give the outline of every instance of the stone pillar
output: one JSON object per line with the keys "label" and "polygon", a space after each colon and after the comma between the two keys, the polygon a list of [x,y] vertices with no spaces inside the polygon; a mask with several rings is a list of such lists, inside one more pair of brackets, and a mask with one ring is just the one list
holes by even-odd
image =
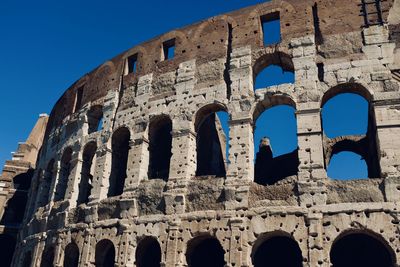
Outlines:
{"label": "stone pillar", "polygon": [[84,240],[82,249],[80,255],[79,264],[77,265],[82,266],[92,266],[91,262],[90,261],[90,256],[92,249],[94,252],[95,248],[91,247],[91,236],[90,231],[89,229],[85,229],[84,232]]}
{"label": "stone pillar", "polygon": [[308,230],[308,266],[321,266],[321,265],[327,257],[329,255],[324,255],[322,231],[322,217],[323,217],[322,213],[309,213],[307,217],[308,225],[309,223]]}
{"label": "stone pillar", "polygon": [[233,218],[229,221],[231,233],[229,244],[229,253],[227,261],[227,267],[236,266],[251,266],[251,259],[247,256],[251,254],[248,252],[247,237],[247,232],[245,224],[243,219],[239,218]]}
{"label": "stone pillar", "polygon": [[49,190],[49,203],[53,202],[54,200],[56,188],[60,178],[60,171],[61,169],[60,164],[60,160],[57,160],[55,164],[54,170],[53,173],[53,178]]}
{"label": "stone pillar", "polygon": [[77,201],[79,193],[79,186],[81,179],[81,173],[83,161],[82,158],[82,153],[81,151],[78,153],[74,153],[75,156],[76,154],[76,158],[71,160],[71,165],[75,166],[74,167],[69,176],[68,180],[66,193],[65,198],[69,200],[69,207],[74,209],[77,205]]}
{"label": "stone pillar", "polygon": [[400,185],[400,169],[399,165],[400,157],[400,113],[397,107],[399,103],[400,95],[398,92],[393,92],[389,93],[381,93],[376,96],[373,105],[375,113],[378,143],[379,145],[380,160],[381,176],[385,178],[385,195],[387,201],[400,201],[400,190],[398,189]]}
{"label": "stone pillar", "polygon": [[185,122],[185,127],[177,127],[180,129],[176,129],[177,126],[175,124],[172,134],[172,155],[170,165],[170,172],[167,186],[167,190],[164,194],[164,198],[166,206],[166,214],[184,213],[186,204],[186,187],[189,180],[195,176],[196,166],[196,134],[189,129],[189,122]]}
{"label": "stone pillar", "polygon": [[296,113],[297,119],[297,124],[298,142],[299,150],[298,154],[300,163],[298,177],[298,188],[300,195],[300,204],[303,206],[308,206],[324,204],[326,201],[326,197],[324,181],[327,177],[324,163],[322,135],[323,135],[321,123],[319,103],[317,102],[312,102],[308,103],[302,103],[298,105],[298,109]]}
{"label": "stone pillar", "polygon": [[178,250],[182,250],[181,245],[182,242],[180,241],[181,235],[180,230],[179,232],[180,226],[180,222],[178,221],[172,221],[174,222],[170,222],[167,241],[165,257],[165,267],[169,267],[182,266],[180,263],[182,262],[179,259]]}
{"label": "stone pillar", "polygon": [[248,117],[236,118],[233,117],[229,123],[230,127],[230,143],[229,162],[225,187],[226,200],[225,205],[227,209],[234,209],[248,207],[248,195],[249,187],[254,178],[254,142],[252,118]]}
{"label": "stone pillar", "polygon": [[229,73],[231,82],[231,100],[238,100],[242,98],[241,96],[249,96],[253,95],[253,75],[252,60],[251,47],[247,45],[246,47],[236,48],[232,50],[229,69]]}
{"label": "stone pillar", "polygon": [[140,182],[147,179],[148,174],[149,154],[148,150],[149,144],[148,140],[144,138],[142,134],[130,141],[130,150],[128,155],[127,174],[127,178],[125,184],[125,192],[134,191],[139,186]]}
{"label": "stone pillar", "polygon": [[[89,197],[89,203],[95,203],[103,199],[107,198],[108,189],[109,185],[109,179],[111,167],[112,156],[112,152],[110,148],[108,142],[99,147],[96,153],[96,166],[94,175],[92,183],[92,187],[91,194]],[[102,166],[102,168],[98,167]]]}
{"label": "stone pillar", "polygon": [[136,266],[134,265],[135,259],[135,249],[132,244],[132,239],[131,232],[128,228],[128,226],[123,223],[121,224],[120,225],[120,231],[122,231],[122,234],[119,245],[116,249],[116,266],[132,267]]}

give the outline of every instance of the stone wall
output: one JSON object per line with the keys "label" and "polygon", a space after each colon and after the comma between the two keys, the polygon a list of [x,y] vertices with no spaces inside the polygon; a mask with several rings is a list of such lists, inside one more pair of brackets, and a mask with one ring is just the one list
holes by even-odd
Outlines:
{"label": "stone wall", "polygon": [[[142,246],[159,245],[161,266],[195,266],[190,257],[203,242],[216,239],[223,250],[222,256],[226,266],[257,266],[257,252],[265,243],[276,237],[294,241],[299,250],[300,264],[304,266],[328,266],[332,265],[330,253],[335,244],[344,238],[363,235],[378,241],[388,252],[391,266],[399,266],[400,255],[398,202],[400,198],[400,144],[399,81],[397,77],[400,49],[396,32],[400,24],[393,14],[398,7],[398,0],[382,2],[383,22],[376,25],[365,26],[358,0],[290,1],[276,0],[212,18],[185,28],[170,32],[129,50],[101,66],[75,83],[56,104],[50,116],[44,143],[33,181],[40,186],[31,192],[24,224],[12,266],[61,266],[73,257],[78,259],[70,266],[100,266],[111,257],[117,266],[139,266],[145,256]],[[269,186],[254,183],[254,149],[253,130],[256,120],[263,111],[280,104],[290,105],[296,109],[299,166],[297,173]],[[333,140],[326,137],[321,124],[321,108],[331,98],[342,93],[356,93],[368,100],[370,125],[366,136],[343,136]],[[225,173],[223,177],[211,169],[206,175],[196,176],[198,160],[196,150],[201,146],[200,129],[207,116],[219,111],[229,112],[229,157],[224,162]],[[345,149],[365,151],[371,169],[370,180],[338,181],[327,178],[326,167],[332,153]],[[170,162],[167,179],[149,179],[149,165],[151,166],[154,125],[172,121]],[[294,72],[296,82],[254,90],[254,79],[260,71],[273,63]],[[279,44],[263,47],[261,18],[277,12],[280,16],[281,40]],[[163,43],[175,39],[175,57],[162,61]],[[85,203],[77,203],[82,186],[90,189]],[[136,54],[137,67],[135,72],[129,72],[129,57]],[[88,143],[95,143],[96,151],[89,156],[85,151]],[[219,124],[215,122],[221,145],[226,145]],[[90,114],[100,105],[102,115],[97,117]],[[108,187],[122,185],[120,194]],[[101,117],[103,122],[98,130],[93,130]]]}

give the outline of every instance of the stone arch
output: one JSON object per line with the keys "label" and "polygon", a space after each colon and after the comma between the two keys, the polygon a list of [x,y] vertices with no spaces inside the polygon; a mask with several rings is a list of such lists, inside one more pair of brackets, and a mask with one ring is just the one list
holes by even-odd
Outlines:
{"label": "stone arch", "polygon": [[299,267],[303,266],[302,262],[303,262],[302,252],[298,244],[290,234],[280,231],[279,232],[267,233],[260,236],[257,240],[253,246],[251,256],[252,262],[255,267],[265,266],[268,265],[272,266],[293,267]]}
{"label": "stone arch", "polygon": [[54,197],[54,201],[60,201],[64,199],[65,197],[68,181],[69,177],[71,173],[72,167],[71,163],[73,151],[71,147],[67,147],[64,151],[61,158],[60,162],[60,166],[59,175],[56,187],[55,195]]}
{"label": "stone arch", "polygon": [[158,115],[151,118],[149,125],[149,129],[148,133],[149,137],[149,159],[148,178],[151,179],[160,178],[166,181],[169,176],[170,162],[172,154],[172,122],[171,118],[167,115]]}
{"label": "stone arch", "polygon": [[351,93],[359,95],[365,99],[368,103],[371,103],[373,99],[373,92],[363,85],[358,83],[344,83],[335,86],[327,90],[322,96],[320,104],[321,108],[326,104],[326,102],[338,95],[344,93]]}
{"label": "stone arch", "polygon": [[379,235],[373,232],[366,230],[349,230],[342,233],[336,238],[332,244],[330,252],[330,260],[333,267],[350,266],[360,266],[367,267],[378,266],[387,267],[396,266],[396,257],[394,252],[387,242]]}
{"label": "stone arch", "polygon": [[65,248],[64,253],[64,257],[63,266],[66,267],[78,267],[80,257],[79,248],[75,242],[70,242]]}
{"label": "stone arch", "polygon": [[[226,162],[225,147],[227,143],[227,139],[223,130],[219,119],[215,112],[221,112],[221,111],[229,113],[224,104],[218,102],[205,105],[198,110],[195,115],[194,124],[196,134],[196,144],[197,158],[196,176],[213,175],[220,177],[224,177],[226,174]],[[212,153],[209,151],[215,151]]]}
{"label": "stone arch", "polygon": [[77,200],[77,204],[88,203],[91,192],[94,173],[94,170],[96,158],[97,145],[95,141],[91,141],[85,145],[82,156],[81,177],[79,185],[79,191]]}
{"label": "stone arch", "polygon": [[162,266],[160,264],[162,259],[161,252],[161,248],[159,243],[156,238],[152,237],[144,237],[143,239],[138,242],[138,244],[135,255],[136,262],[136,266],[139,267],[158,267]]}
{"label": "stone arch", "polygon": [[47,246],[47,244],[42,254],[41,258],[41,262],[40,267],[53,267],[54,265],[55,254],[55,250],[54,246]]}
{"label": "stone arch", "polygon": [[1,258],[1,262],[2,260],[1,266],[7,267],[12,265],[11,264],[16,244],[16,238],[8,234],[0,234],[0,244]]}
{"label": "stone arch", "polygon": [[[294,68],[293,64],[292,59],[289,55],[283,52],[275,52],[271,53],[264,53],[254,60],[253,67],[253,82],[254,90],[280,84],[287,83],[294,83]],[[274,78],[273,83],[271,79],[271,84],[263,86],[257,86],[257,79],[262,79],[261,74],[267,77],[273,76]]]}
{"label": "stone arch", "polygon": [[126,127],[119,127],[113,134],[111,140],[112,159],[110,176],[109,178],[109,182],[108,197],[117,196],[122,194],[123,192],[126,176],[127,178],[127,169],[128,159],[130,147],[130,143],[131,135],[129,129]]}
{"label": "stone arch", "polygon": [[221,267],[225,266],[225,260],[224,258],[225,252],[218,239],[215,237],[208,235],[201,235],[196,237],[189,241],[187,245],[186,258],[187,263],[189,267],[205,267],[203,266],[212,267]]}
{"label": "stone arch", "polygon": [[[371,91],[361,84],[357,83],[343,83],[345,84],[340,84],[331,88],[324,93],[321,99],[320,103],[322,110],[323,110],[328,101],[342,94],[349,94],[358,95],[368,103],[367,111],[367,129],[366,133],[361,135],[358,133],[350,135],[337,136],[330,138],[326,135],[330,134],[326,130],[326,125],[324,125],[324,121],[323,112],[321,112],[321,124],[324,135],[324,152],[325,168],[328,169],[329,164],[333,155],[345,151],[352,152],[359,155],[364,159],[368,169],[368,178],[380,177],[380,171],[378,143],[376,139],[376,126],[374,110],[371,104],[373,100],[373,92]],[[336,108],[341,108],[344,106],[341,105]],[[329,114],[325,112],[324,115]]]}
{"label": "stone arch", "polygon": [[255,123],[260,115],[265,111],[275,106],[282,105],[287,105],[292,107],[296,110],[296,102],[293,97],[286,93],[269,93],[265,94],[264,99],[253,104],[252,108],[251,109],[251,113],[253,117],[253,125],[255,125]]}
{"label": "stone arch", "polygon": [[95,266],[98,267],[112,267],[115,265],[116,259],[116,251],[113,242],[107,239],[104,239],[99,241],[96,245],[95,252]]}

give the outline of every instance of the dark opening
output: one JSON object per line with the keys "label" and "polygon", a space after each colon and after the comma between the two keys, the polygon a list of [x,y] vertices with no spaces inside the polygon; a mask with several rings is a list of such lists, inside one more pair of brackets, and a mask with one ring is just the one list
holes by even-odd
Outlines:
{"label": "dark opening", "polygon": [[170,39],[170,40],[163,42],[163,60],[167,60],[172,59],[175,55],[175,39]]}
{"label": "dark opening", "polygon": [[278,105],[262,112],[256,121],[256,125],[254,133],[255,171],[255,182],[262,185],[271,185],[289,176],[297,175],[299,163],[298,153],[297,126],[294,108],[288,105]]}
{"label": "dark opening", "polygon": [[389,251],[388,247],[378,240],[370,235],[359,233],[354,233],[345,236],[334,242],[330,254],[330,260],[334,267],[378,267],[391,267],[395,266],[393,252]]}
{"label": "dark opening", "polygon": [[199,122],[197,129],[196,145],[197,147],[197,163],[196,176],[214,175],[218,177],[222,177],[226,176],[226,172],[225,163],[227,162],[226,155],[226,148],[228,144],[228,140],[223,128],[220,118],[214,112],[203,117],[204,119]]}
{"label": "dark opening", "polygon": [[23,258],[22,263],[22,267],[31,267],[32,255],[31,251],[27,251],[29,252],[25,252]]}
{"label": "dark opening", "polygon": [[261,21],[263,37],[264,46],[267,46],[276,44],[280,42],[281,42],[280,16],[278,11],[274,13],[269,14],[262,16],[261,17]]}
{"label": "dark opening", "polygon": [[88,203],[90,194],[91,194],[92,185],[94,170],[94,164],[93,164],[97,148],[97,146],[95,142],[90,142],[85,146],[83,154],[83,158],[81,174],[81,178],[79,186],[79,192],[77,202],[78,205],[84,203]]}
{"label": "dark opening", "polygon": [[56,188],[55,197],[54,196],[54,201],[59,201],[64,199],[68,183],[69,175],[70,177],[71,169],[72,149],[70,148],[66,148],[61,159],[59,178]]}
{"label": "dark opening", "polygon": [[42,196],[39,204],[40,206],[44,206],[48,204],[49,200],[51,185],[54,175],[55,162],[53,158],[52,160],[50,160],[45,171],[44,175],[44,179],[41,186],[42,186],[42,190],[41,190],[43,195]]}
{"label": "dark opening", "polygon": [[276,236],[268,239],[258,246],[255,252],[253,252],[252,261],[255,267],[268,266],[291,267],[302,267],[302,256],[301,251],[296,241],[291,238],[283,236]]}
{"label": "dark opening", "polygon": [[227,98],[230,99],[231,93],[231,85],[232,81],[230,75],[230,66],[232,49],[233,33],[233,28],[231,23],[228,23],[228,43],[226,53],[226,59],[224,71],[224,78],[227,88]]}
{"label": "dark opening", "polygon": [[66,246],[64,254],[64,263],[63,267],[77,267],[79,263],[79,249],[77,245],[73,242]]}
{"label": "dark opening", "polygon": [[199,237],[189,242],[187,250],[186,258],[189,267],[221,267],[225,266],[224,254],[225,252],[219,242],[216,238],[208,237]]}
{"label": "dark opening", "polygon": [[100,131],[102,127],[102,123],[103,115],[102,106],[97,105],[95,106],[94,106],[89,110],[87,115],[88,123],[88,132],[89,134],[95,132]]}
{"label": "dark opening", "polygon": [[98,267],[114,267],[115,263],[115,248],[112,242],[109,240],[104,239],[104,240],[99,241],[96,246],[95,255],[95,266]]}
{"label": "dark opening", "polygon": [[141,241],[140,241],[136,251],[136,266],[139,267],[160,267],[161,257],[161,249],[159,244],[155,238],[148,237]]}
{"label": "dark opening", "polygon": [[139,55],[135,54],[130,56],[127,58],[128,69],[128,73],[136,73],[137,69],[137,62],[138,56]]}
{"label": "dark opening", "polygon": [[81,108],[83,95],[83,91],[84,87],[81,87],[77,89],[76,94],[75,103],[74,112],[76,112]]}
{"label": "dark opening", "polygon": [[41,258],[41,267],[53,267],[54,257],[55,255],[53,246],[48,248],[44,248],[46,249],[44,250]]}
{"label": "dark opening", "polygon": [[34,170],[32,168],[25,173],[20,174],[14,177],[13,180],[13,188],[19,191],[28,191],[31,185],[31,183],[33,175]]}
{"label": "dark opening", "polygon": [[323,82],[324,80],[324,64],[322,63],[317,63],[318,77],[319,81]]}
{"label": "dark opening", "polygon": [[15,248],[16,242],[15,238],[7,234],[1,234],[0,237],[0,248],[1,254],[0,252],[1,258],[1,266],[7,267],[11,265],[13,255]]}
{"label": "dark opening", "polygon": [[317,45],[321,45],[323,42],[323,38],[320,27],[320,22],[318,12],[318,7],[317,3],[315,3],[312,8],[313,18],[314,30],[315,42]]}
{"label": "dark opening", "polygon": [[172,122],[169,117],[163,116],[163,117],[155,119],[150,123],[149,130],[149,149],[150,157],[148,175],[150,179],[158,178],[162,179],[167,180],[169,176],[170,161],[172,154]]}
{"label": "dark opening", "polygon": [[27,194],[26,192],[22,192],[16,191],[12,197],[7,201],[7,205],[5,209],[4,214],[2,218],[0,223],[3,225],[13,227],[19,227],[23,220],[26,205],[27,201]]}
{"label": "dark opening", "polygon": [[124,127],[119,129],[113,134],[112,141],[112,163],[109,184],[108,197],[117,196],[122,194],[123,192],[126,176],[127,178],[127,167],[128,157],[130,146],[130,133],[128,129]]}

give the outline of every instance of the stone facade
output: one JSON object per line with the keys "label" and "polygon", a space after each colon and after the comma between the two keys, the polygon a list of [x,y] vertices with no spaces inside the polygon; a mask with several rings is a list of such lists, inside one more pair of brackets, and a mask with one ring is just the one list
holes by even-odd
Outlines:
{"label": "stone facade", "polygon": [[[284,246],[282,261],[292,258],[298,263],[290,266],[331,266],[340,253],[341,244],[358,240],[375,245],[384,251],[375,257],[386,257],[387,266],[400,266],[399,211],[400,191],[400,78],[400,0],[377,1],[382,15],[376,23],[366,24],[365,15],[359,13],[362,0],[275,0],[209,19],[182,29],[175,30],[129,50],[102,65],[76,82],[57,102],[50,116],[42,148],[33,177],[29,199],[12,266],[108,266],[113,263],[117,266],[196,266],[210,259],[215,264],[206,266],[261,266],[263,258],[262,251],[271,243]],[[290,105],[296,109],[298,145],[298,173],[271,184],[263,185],[254,182],[254,146],[253,133],[255,122],[263,111],[280,104]],[[356,93],[369,102],[369,124],[367,134],[360,136],[341,136],[330,140],[324,133],[321,118],[321,109],[328,100],[341,93]],[[340,181],[328,179],[326,169],[332,154],[347,150],[356,151],[366,159],[370,179]],[[254,90],[254,79],[260,71],[273,63],[295,74],[295,82]],[[261,21],[268,17],[280,18],[281,42],[264,47]],[[225,140],[217,118],[208,116],[218,111],[229,112],[229,139]],[[202,124],[210,127],[206,138],[200,139]],[[230,143],[228,160],[223,157],[226,140]],[[168,48],[175,47],[175,57],[167,59]],[[200,151],[206,147],[209,153],[200,157]]]}

